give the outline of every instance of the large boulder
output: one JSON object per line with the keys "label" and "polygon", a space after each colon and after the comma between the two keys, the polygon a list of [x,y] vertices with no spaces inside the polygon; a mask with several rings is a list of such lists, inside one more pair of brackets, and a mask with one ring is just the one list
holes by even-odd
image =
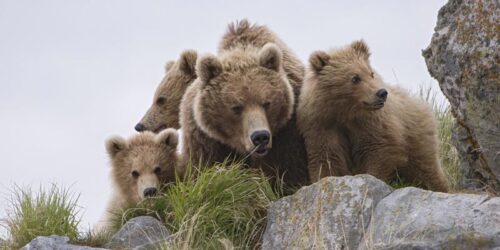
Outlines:
{"label": "large boulder", "polygon": [[371,215],[377,203],[393,190],[383,182],[370,175],[360,175],[358,176],[334,177],[325,178],[310,186],[304,187],[291,196],[285,197],[273,203],[268,210],[268,222],[266,230],[263,236],[263,249],[355,249],[361,240],[366,229],[369,224]]}
{"label": "large boulder", "polygon": [[500,67],[499,27],[500,13],[500,0],[450,0],[439,12],[437,25],[430,45],[423,52],[430,74],[438,80],[441,89],[449,101],[453,112],[457,120],[457,126],[454,132],[454,143],[462,158],[461,169],[463,177],[462,186],[468,188],[486,187],[500,193],[500,81],[499,77]]}
{"label": "large boulder", "polygon": [[450,194],[427,191],[415,188],[405,188],[397,190],[379,202],[372,216],[369,227],[360,248],[365,249],[489,249],[500,246],[500,197],[492,198],[486,195],[462,194]]}

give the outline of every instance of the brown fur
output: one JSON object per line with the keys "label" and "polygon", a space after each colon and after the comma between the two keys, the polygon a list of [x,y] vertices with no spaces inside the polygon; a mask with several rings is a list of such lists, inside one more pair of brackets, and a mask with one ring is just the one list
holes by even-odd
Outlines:
{"label": "brown fur", "polygon": [[[180,176],[184,174],[183,164],[180,163],[181,159],[176,152],[176,148],[178,141],[177,131],[173,129],[166,129],[156,135],[148,131],[136,135],[127,140],[121,137],[116,136],[107,140],[106,144],[106,148],[111,160],[112,169],[111,174],[114,190],[103,219],[99,227],[108,226],[111,214],[123,208],[128,205],[136,204],[144,199],[144,189],[153,187],[159,190],[162,185],[175,181],[176,174]],[[135,178],[131,173],[136,170],[139,175]]]}
{"label": "brown fur", "polygon": [[[266,26],[251,25],[245,20],[235,24],[230,25],[220,44],[217,56],[208,55],[200,58],[197,63],[197,73],[199,77],[187,90],[181,104],[181,126],[184,131],[184,154],[190,156],[194,161],[207,163],[220,162],[229,156],[239,159],[248,159],[252,166],[262,167],[270,175],[285,175],[285,181],[298,185],[307,182],[306,156],[303,142],[295,126],[295,102],[303,82],[304,67],[285,45]],[[268,155],[262,156],[255,156],[255,148],[250,138],[251,133],[257,130],[267,130],[273,135],[268,146]]]}
{"label": "brown fur", "polygon": [[[357,41],[346,47],[327,52],[317,51],[310,56],[310,69],[300,97],[298,112],[298,126],[305,139],[309,163],[310,180],[316,181],[325,176],[367,173],[387,182],[398,176],[412,182],[419,182],[429,189],[437,191],[448,191],[448,186],[438,160],[438,148],[437,129],[432,111],[424,102],[409,95],[401,89],[386,85],[370,66],[368,46],[362,41]],[[388,95],[384,105],[380,107],[381,98],[376,96],[376,92],[383,88],[387,89]],[[355,75],[361,79],[354,79]]]}
{"label": "brown fur", "polygon": [[168,62],[165,67],[165,75],[155,92],[152,105],[148,110],[139,123],[142,125],[145,131],[152,131],[156,133],[166,128],[179,128],[179,108],[182,97],[189,85],[196,79],[195,66],[197,58],[197,52],[192,50],[185,50],[180,56],[177,62]]}

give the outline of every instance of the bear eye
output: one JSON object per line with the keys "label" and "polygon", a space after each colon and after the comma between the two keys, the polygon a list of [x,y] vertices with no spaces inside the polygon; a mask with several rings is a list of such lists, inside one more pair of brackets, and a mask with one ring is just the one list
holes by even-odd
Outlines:
{"label": "bear eye", "polygon": [[154,173],[158,175],[161,173],[161,167],[158,166],[154,168]]}
{"label": "bear eye", "polygon": [[242,112],[244,108],[242,105],[236,105],[238,106],[234,106],[231,108],[234,113],[238,115],[240,115]]}
{"label": "bear eye", "polygon": [[164,97],[159,97],[158,99],[157,97],[156,104],[156,105],[160,106],[164,104],[166,102],[166,98]]}
{"label": "bear eye", "polygon": [[140,174],[138,173],[140,172],[133,170],[135,171],[131,171],[133,172],[131,173],[134,178],[138,178]]}
{"label": "bear eye", "polygon": [[360,82],[361,82],[361,77],[358,75],[354,75],[351,80],[352,82],[352,83],[356,84]]}
{"label": "bear eye", "polygon": [[270,102],[265,102],[263,105],[264,109],[268,110],[271,104]]}

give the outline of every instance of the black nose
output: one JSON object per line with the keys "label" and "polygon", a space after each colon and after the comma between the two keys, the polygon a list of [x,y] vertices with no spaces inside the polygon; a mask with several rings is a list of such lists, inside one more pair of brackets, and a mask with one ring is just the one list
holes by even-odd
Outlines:
{"label": "black nose", "polygon": [[151,188],[146,188],[144,191],[144,197],[150,197],[155,195],[157,191],[157,189],[153,187],[149,187]]}
{"label": "black nose", "polygon": [[145,130],[145,126],[143,124],[139,123],[134,127],[137,132],[141,132]]}
{"label": "black nose", "polygon": [[385,101],[387,99],[388,93],[386,90],[387,89],[381,89],[376,92],[376,96]]}
{"label": "black nose", "polygon": [[266,130],[261,130],[252,133],[251,138],[252,143],[256,146],[260,146],[261,145],[263,146],[268,144],[270,139],[270,132]]}

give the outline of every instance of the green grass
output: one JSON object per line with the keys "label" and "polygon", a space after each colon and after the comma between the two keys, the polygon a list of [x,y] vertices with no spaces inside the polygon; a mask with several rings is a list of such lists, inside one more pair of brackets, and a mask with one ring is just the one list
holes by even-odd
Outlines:
{"label": "green grass", "polygon": [[265,227],[265,217],[267,207],[280,196],[271,185],[267,178],[258,171],[246,169],[238,164],[230,164],[224,163],[208,168],[204,168],[201,172],[191,171],[198,173],[194,179],[192,173],[183,181],[178,180],[175,185],[171,185],[163,195],[146,200],[135,207],[127,210],[122,214],[116,216],[115,224],[117,229],[127,220],[140,215],[150,215],[162,220],[172,232],[177,232],[172,248],[177,249],[201,249],[242,248],[256,248],[260,242],[261,236]]}
{"label": "green grass", "polygon": [[414,181],[416,182],[409,181],[399,177],[400,176],[396,176],[395,180],[392,181],[388,184],[394,189],[399,189],[409,187],[422,187],[422,183],[420,182]]}
{"label": "green grass", "polygon": [[440,163],[443,170],[452,190],[457,190],[461,177],[459,166],[459,155],[457,150],[452,144],[452,129],[455,125],[455,119],[452,114],[448,103],[444,101],[439,101],[437,98],[437,93],[430,87],[420,87],[418,95],[432,107],[437,121],[438,131],[438,137],[440,142],[439,149],[439,153]]}
{"label": "green grass", "polygon": [[78,234],[78,227],[80,220],[78,207],[77,205],[78,197],[73,196],[69,190],[57,187],[53,185],[47,189],[40,188],[35,194],[31,189],[14,186],[10,200],[10,208],[8,216],[6,220],[6,226],[10,235],[9,245],[13,248],[19,248],[28,243],[37,236],[60,235],[64,235],[73,240],[77,238]]}
{"label": "green grass", "polygon": [[97,232],[93,232],[90,230],[86,232],[84,232],[79,234],[78,238],[71,240],[70,243],[72,244],[84,246],[95,247],[102,247],[107,243],[108,243],[112,236],[113,236],[112,232],[101,231]]}

